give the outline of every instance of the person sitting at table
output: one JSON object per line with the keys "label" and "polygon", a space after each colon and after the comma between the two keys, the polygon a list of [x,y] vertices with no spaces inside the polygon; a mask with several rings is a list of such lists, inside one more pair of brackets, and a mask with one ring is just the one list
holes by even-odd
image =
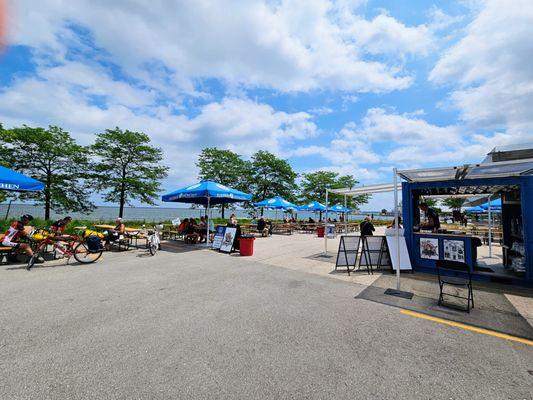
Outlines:
{"label": "person sitting at table", "polygon": [[200,236],[198,233],[198,227],[195,219],[194,218],[190,218],[187,227],[185,234],[186,234],[185,238],[185,242],[195,244],[199,242]]}
{"label": "person sitting at table", "polygon": [[315,220],[311,217],[309,217],[308,222],[309,223],[315,223]]}
{"label": "person sitting at table", "polygon": [[366,216],[363,221],[360,225],[360,235],[363,236],[373,236],[373,231],[374,233],[375,229],[373,225],[369,216]]}
{"label": "person sitting at table", "polygon": [[201,215],[200,220],[200,221],[196,228],[197,228],[196,232],[198,233],[199,237],[199,241],[200,243],[208,241],[207,240],[207,231],[206,233],[207,228],[207,224],[206,217],[202,216]]}
{"label": "person sitting at table", "polygon": [[425,222],[420,223],[420,228],[432,230],[433,232],[437,232],[440,226],[439,216],[435,209],[429,207],[427,203],[423,202],[419,204],[420,211],[421,210],[424,212],[426,220]]}
{"label": "person sitting at table", "polygon": [[266,237],[269,236],[269,229],[267,225],[267,223],[264,217],[261,217],[257,223],[257,231],[262,234],[261,235],[262,237]]}
{"label": "person sitting at table", "polygon": [[181,222],[178,227],[178,234],[180,234],[182,235],[186,233],[189,222],[189,220],[188,218],[184,218]]}
{"label": "person sitting at table", "polygon": [[[0,235],[0,245],[13,248],[15,252],[23,252],[29,257],[33,257],[33,252],[30,245],[27,243],[21,243],[20,240],[23,237],[28,237],[28,233],[26,232],[25,227],[33,220],[33,216],[28,214],[24,214],[19,220],[12,223],[8,228],[4,235]],[[45,261],[39,258],[34,262],[38,263],[42,263]]]}
{"label": "person sitting at table", "polygon": [[124,236],[126,228],[124,223],[123,222],[122,218],[118,217],[115,222],[116,224],[115,228],[114,228],[107,233],[105,240],[105,246],[106,250],[110,250],[111,246],[111,243],[115,242],[121,239],[121,236]]}

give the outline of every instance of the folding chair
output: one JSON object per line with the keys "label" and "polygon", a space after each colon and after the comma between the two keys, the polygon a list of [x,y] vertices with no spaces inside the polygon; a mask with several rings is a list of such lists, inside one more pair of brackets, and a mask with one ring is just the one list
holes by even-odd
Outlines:
{"label": "folding chair", "polygon": [[[469,267],[466,263],[456,261],[444,260],[437,260],[436,265],[440,290],[438,305],[444,305],[444,295],[467,300],[467,306],[465,311],[470,312],[470,308],[474,308],[474,302],[472,285],[471,274]],[[462,288],[466,288],[468,293],[466,297],[443,291],[446,285]],[[467,274],[467,278],[458,275],[458,273]]]}

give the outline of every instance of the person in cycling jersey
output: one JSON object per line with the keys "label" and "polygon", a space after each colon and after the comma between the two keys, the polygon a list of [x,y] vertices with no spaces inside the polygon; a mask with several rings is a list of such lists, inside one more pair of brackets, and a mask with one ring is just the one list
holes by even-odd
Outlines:
{"label": "person in cycling jersey", "polygon": [[52,233],[54,233],[54,237],[64,236],[64,231],[68,224],[72,221],[72,217],[68,216],[67,216],[62,219],[55,221],[52,225],[50,229]]}
{"label": "person in cycling jersey", "polygon": [[[1,242],[2,246],[11,247],[15,249],[25,253],[29,257],[33,256],[33,251],[28,243],[20,243],[19,241],[21,237],[27,237],[28,235],[25,231],[25,227],[33,220],[33,216],[25,213],[19,220],[14,222],[10,225]],[[45,262],[39,259],[35,262],[40,263]]]}

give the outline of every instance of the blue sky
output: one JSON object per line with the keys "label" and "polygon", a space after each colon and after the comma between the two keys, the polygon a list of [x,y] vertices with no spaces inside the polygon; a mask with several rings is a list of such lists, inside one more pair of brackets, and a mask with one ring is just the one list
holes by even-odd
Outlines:
{"label": "blue sky", "polygon": [[[493,146],[532,141],[533,57],[533,3],[526,0],[448,1],[323,0],[211,1],[94,1],[24,0],[7,2],[7,45],[0,59],[0,120],[5,126],[58,124],[83,143],[91,143],[95,133],[114,126],[147,132],[155,143],[165,149],[165,161],[172,169],[164,185],[166,191],[195,181],[197,172],[194,163],[199,152],[205,146],[227,147],[246,157],[263,148],[289,160],[299,173],[325,169],[353,175],[364,184],[390,182],[392,167],[412,168],[480,161]],[[390,196],[376,196],[366,208],[377,209],[393,207]]]}

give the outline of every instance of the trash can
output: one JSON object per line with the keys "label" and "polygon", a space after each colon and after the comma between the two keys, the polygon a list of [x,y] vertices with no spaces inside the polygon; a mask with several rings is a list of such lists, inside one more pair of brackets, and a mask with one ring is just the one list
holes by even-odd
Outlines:
{"label": "trash can", "polygon": [[324,237],[325,233],[325,228],[324,226],[320,226],[316,228],[316,232],[318,237]]}
{"label": "trash can", "polygon": [[240,255],[243,256],[252,256],[253,252],[255,237],[251,236],[242,236],[239,238],[240,246]]}

